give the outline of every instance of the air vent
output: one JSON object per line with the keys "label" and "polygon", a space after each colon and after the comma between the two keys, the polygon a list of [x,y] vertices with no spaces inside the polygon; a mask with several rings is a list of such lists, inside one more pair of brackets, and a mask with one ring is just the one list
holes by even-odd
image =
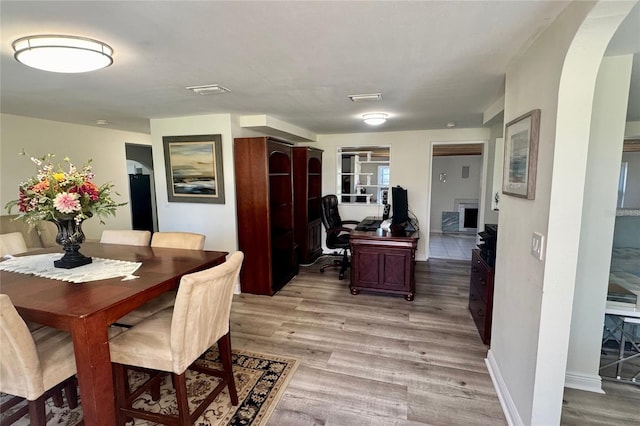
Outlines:
{"label": "air vent", "polygon": [[203,95],[220,94],[225,93],[230,91],[230,90],[217,84],[212,84],[210,85],[206,85],[194,86],[186,87],[186,89],[190,90],[198,94]]}
{"label": "air vent", "polygon": [[381,93],[372,93],[370,94],[364,94],[348,95],[352,102],[357,102],[376,101],[381,100],[382,96]]}

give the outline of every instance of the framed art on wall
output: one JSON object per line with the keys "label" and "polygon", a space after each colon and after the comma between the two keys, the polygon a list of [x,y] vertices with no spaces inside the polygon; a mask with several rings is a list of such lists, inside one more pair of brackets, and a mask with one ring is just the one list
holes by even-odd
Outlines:
{"label": "framed art on wall", "polygon": [[222,144],[221,135],[173,136],[164,136],[163,139],[168,198],[168,202],[214,203],[225,204],[222,156]]}
{"label": "framed art on wall", "polygon": [[508,123],[505,128],[504,146],[503,183],[502,193],[509,195],[529,199],[535,199],[535,191],[540,120],[540,110],[536,109],[524,114]]}

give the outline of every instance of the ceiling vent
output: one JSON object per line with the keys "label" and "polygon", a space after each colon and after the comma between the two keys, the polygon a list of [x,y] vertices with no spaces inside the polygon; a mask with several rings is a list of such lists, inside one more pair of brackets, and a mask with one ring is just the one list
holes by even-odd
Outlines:
{"label": "ceiling vent", "polygon": [[225,93],[230,91],[230,90],[217,84],[212,84],[210,85],[206,85],[194,86],[186,87],[186,89],[190,90],[198,94],[203,95],[220,94]]}
{"label": "ceiling vent", "polygon": [[370,94],[364,94],[348,95],[352,102],[360,102],[373,101],[377,101],[381,100],[382,96],[381,93],[374,93]]}

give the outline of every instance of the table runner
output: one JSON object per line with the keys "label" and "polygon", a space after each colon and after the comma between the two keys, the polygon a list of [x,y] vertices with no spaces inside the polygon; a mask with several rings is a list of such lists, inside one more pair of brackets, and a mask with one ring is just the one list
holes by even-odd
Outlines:
{"label": "table runner", "polygon": [[71,269],[56,268],[53,264],[54,260],[60,259],[63,254],[59,253],[49,253],[36,255],[15,257],[10,257],[0,263],[0,270],[19,273],[32,274],[40,277],[76,283],[82,283],[119,277],[123,277],[123,281],[137,278],[139,277],[132,275],[143,263],[93,257],[93,262],[90,264]]}

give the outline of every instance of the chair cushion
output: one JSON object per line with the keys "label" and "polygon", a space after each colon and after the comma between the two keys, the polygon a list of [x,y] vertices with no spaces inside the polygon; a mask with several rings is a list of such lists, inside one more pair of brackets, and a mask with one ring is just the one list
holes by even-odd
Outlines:
{"label": "chair cushion", "polygon": [[173,362],[170,344],[170,337],[173,308],[167,308],[146,319],[142,322],[113,338],[109,342],[111,361],[117,363],[138,366],[163,371],[172,372]]}

